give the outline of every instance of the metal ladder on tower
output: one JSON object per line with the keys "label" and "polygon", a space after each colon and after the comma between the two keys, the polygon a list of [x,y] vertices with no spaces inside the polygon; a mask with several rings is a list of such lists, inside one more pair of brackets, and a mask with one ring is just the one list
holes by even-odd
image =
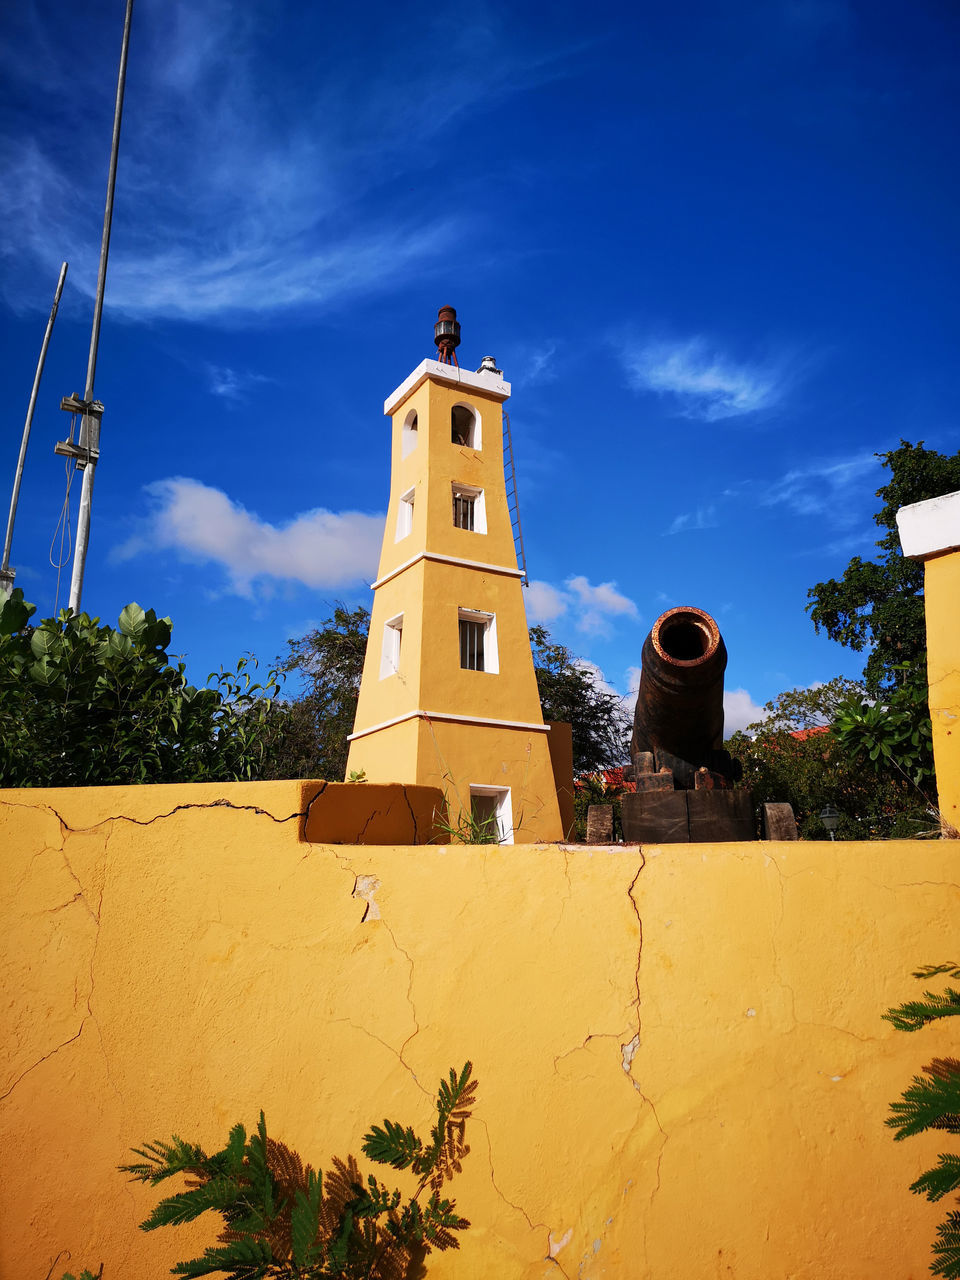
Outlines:
{"label": "metal ladder on tower", "polygon": [[519,510],[513,449],[509,413],[503,411],[503,439],[504,469],[507,504],[510,517],[518,565],[522,573],[522,582],[524,586],[529,586],[524,550]]}

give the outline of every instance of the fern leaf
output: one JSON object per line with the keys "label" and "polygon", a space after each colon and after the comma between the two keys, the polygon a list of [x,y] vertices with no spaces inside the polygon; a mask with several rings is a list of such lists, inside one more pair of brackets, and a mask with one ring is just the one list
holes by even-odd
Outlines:
{"label": "fern leaf", "polygon": [[142,1230],[150,1231],[162,1226],[180,1225],[195,1219],[208,1210],[222,1211],[236,1202],[240,1189],[235,1179],[217,1177],[195,1188],[161,1200],[154,1208],[148,1218],[140,1224]]}
{"label": "fern leaf", "polygon": [[946,1017],[960,1015],[960,992],[948,987],[941,993],[925,991],[921,1000],[908,1001],[889,1010],[881,1016],[899,1030],[915,1031],[930,1023]]}
{"label": "fern leaf", "polygon": [[257,1280],[268,1275],[274,1260],[269,1246],[263,1241],[240,1240],[225,1245],[208,1248],[202,1257],[176,1264],[171,1274],[189,1277],[199,1277],[221,1272],[237,1280]]}
{"label": "fern leaf", "polygon": [[937,1260],[930,1266],[933,1274],[942,1276],[949,1280],[960,1280],[960,1212],[951,1212],[945,1221],[938,1226],[938,1239],[933,1245],[933,1250]]}
{"label": "fern leaf", "polygon": [[365,1155],[378,1163],[391,1165],[395,1169],[402,1170],[411,1167],[422,1152],[422,1142],[411,1127],[405,1128],[385,1118],[382,1128],[376,1125],[363,1137],[362,1149]]}
{"label": "fern leaf", "polygon": [[316,1245],[319,1233],[319,1222],[321,1198],[321,1178],[308,1167],[306,1179],[306,1189],[297,1190],[291,1213],[291,1250],[294,1262],[297,1267],[303,1267],[317,1259]]}
{"label": "fern leaf", "polygon": [[175,1135],[169,1143],[159,1141],[145,1144],[143,1148],[134,1148],[133,1153],[142,1157],[144,1162],[119,1166],[120,1171],[130,1173],[133,1179],[155,1185],[166,1178],[181,1172],[196,1172],[206,1165],[208,1158],[200,1145],[186,1143]]}
{"label": "fern leaf", "polygon": [[938,1157],[939,1165],[927,1171],[911,1185],[910,1189],[918,1194],[923,1194],[931,1201],[937,1201],[947,1194],[960,1188],[960,1155],[952,1153],[940,1153]]}
{"label": "fern leaf", "polygon": [[[890,1104],[891,1114],[884,1123],[896,1130],[895,1139],[899,1140],[931,1128],[952,1128],[960,1116],[960,1070],[914,1077],[913,1082],[902,1094],[902,1101]],[[923,1069],[929,1072],[931,1067],[938,1071],[945,1060],[940,1060]]]}

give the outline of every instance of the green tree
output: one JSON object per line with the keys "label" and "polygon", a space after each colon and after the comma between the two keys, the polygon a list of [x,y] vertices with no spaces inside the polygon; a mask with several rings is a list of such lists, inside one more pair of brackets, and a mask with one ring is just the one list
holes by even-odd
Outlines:
{"label": "green tree", "polygon": [[836,725],[866,705],[864,686],[841,677],[813,689],[791,689],[765,705],[766,718],[733,735],[725,745],[740,761],[744,771],[741,785],[751,789],[757,811],[766,800],[791,803],[802,839],[823,839],[827,836],[818,815],[827,804],[835,806],[841,814],[837,834],[840,839],[890,838],[934,834],[934,820],[927,797],[896,761],[883,760],[879,766],[862,753],[861,745],[837,733]]}
{"label": "green tree", "polygon": [[278,703],[271,721],[268,778],[312,777],[340,781],[345,777],[350,734],[353,729],[368,636],[370,612],[362,606],[350,611],[338,602],[331,617],[299,639],[289,640],[287,657],[278,660],[284,673],[301,682],[304,691],[298,698]]}
{"label": "green tree", "polygon": [[854,557],[840,578],[818,583],[807,592],[811,602],[807,607],[817,631],[823,629],[831,639],[858,652],[869,650],[864,672],[865,687],[872,696],[907,683],[926,684],[923,564],[902,557],[895,515],[901,506],[960,490],[960,452],[948,456],[902,440],[898,449],[877,455],[891,474],[891,480],[876,491],[883,504],[873,520],[885,532],[876,544],[881,554],[875,561]]}
{"label": "green tree", "polygon": [[535,625],[529,632],[539,693],[544,719],[569,722],[572,726],[574,775],[622,765],[629,756],[629,740],[632,727],[618,696],[599,687],[592,671],[562,645],[554,643],[544,627]]}
{"label": "green tree", "polygon": [[100,624],[99,618],[66,610],[33,626],[34,608],[17,588],[0,610],[0,786],[60,786],[187,781],[220,781],[259,777],[262,767],[271,702],[279,686],[271,673],[264,685],[254,682],[247,660],[241,660],[236,673],[221,671],[207,678],[215,687],[197,688],[187,682],[184,663],[172,663],[167,654],[173,623],[133,603],[124,607],[116,629]]}

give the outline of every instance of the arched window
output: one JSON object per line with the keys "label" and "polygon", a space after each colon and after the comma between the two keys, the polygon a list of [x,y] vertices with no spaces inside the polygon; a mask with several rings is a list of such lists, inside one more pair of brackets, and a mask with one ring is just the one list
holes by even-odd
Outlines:
{"label": "arched window", "polygon": [[418,416],[416,410],[411,410],[404,421],[402,428],[402,438],[401,457],[404,458],[417,447],[418,439]]}
{"label": "arched window", "polygon": [[481,449],[480,426],[479,418],[476,412],[471,406],[464,404],[458,404],[453,407],[451,413],[451,442],[456,445],[477,450]]}

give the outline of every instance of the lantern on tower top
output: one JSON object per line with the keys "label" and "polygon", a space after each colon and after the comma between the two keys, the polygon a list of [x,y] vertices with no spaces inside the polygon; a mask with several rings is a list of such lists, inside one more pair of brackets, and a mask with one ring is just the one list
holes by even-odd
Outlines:
{"label": "lantern on tower top", "polygon": [[460,344],[460,325],[456,318],[456,310],[451,306],[443,306],[438,313],[438,320],[435,325],[435,334],[434,339],[438,352],[438,359],[440,363],[452,364],[459,367],[455,349]]}

